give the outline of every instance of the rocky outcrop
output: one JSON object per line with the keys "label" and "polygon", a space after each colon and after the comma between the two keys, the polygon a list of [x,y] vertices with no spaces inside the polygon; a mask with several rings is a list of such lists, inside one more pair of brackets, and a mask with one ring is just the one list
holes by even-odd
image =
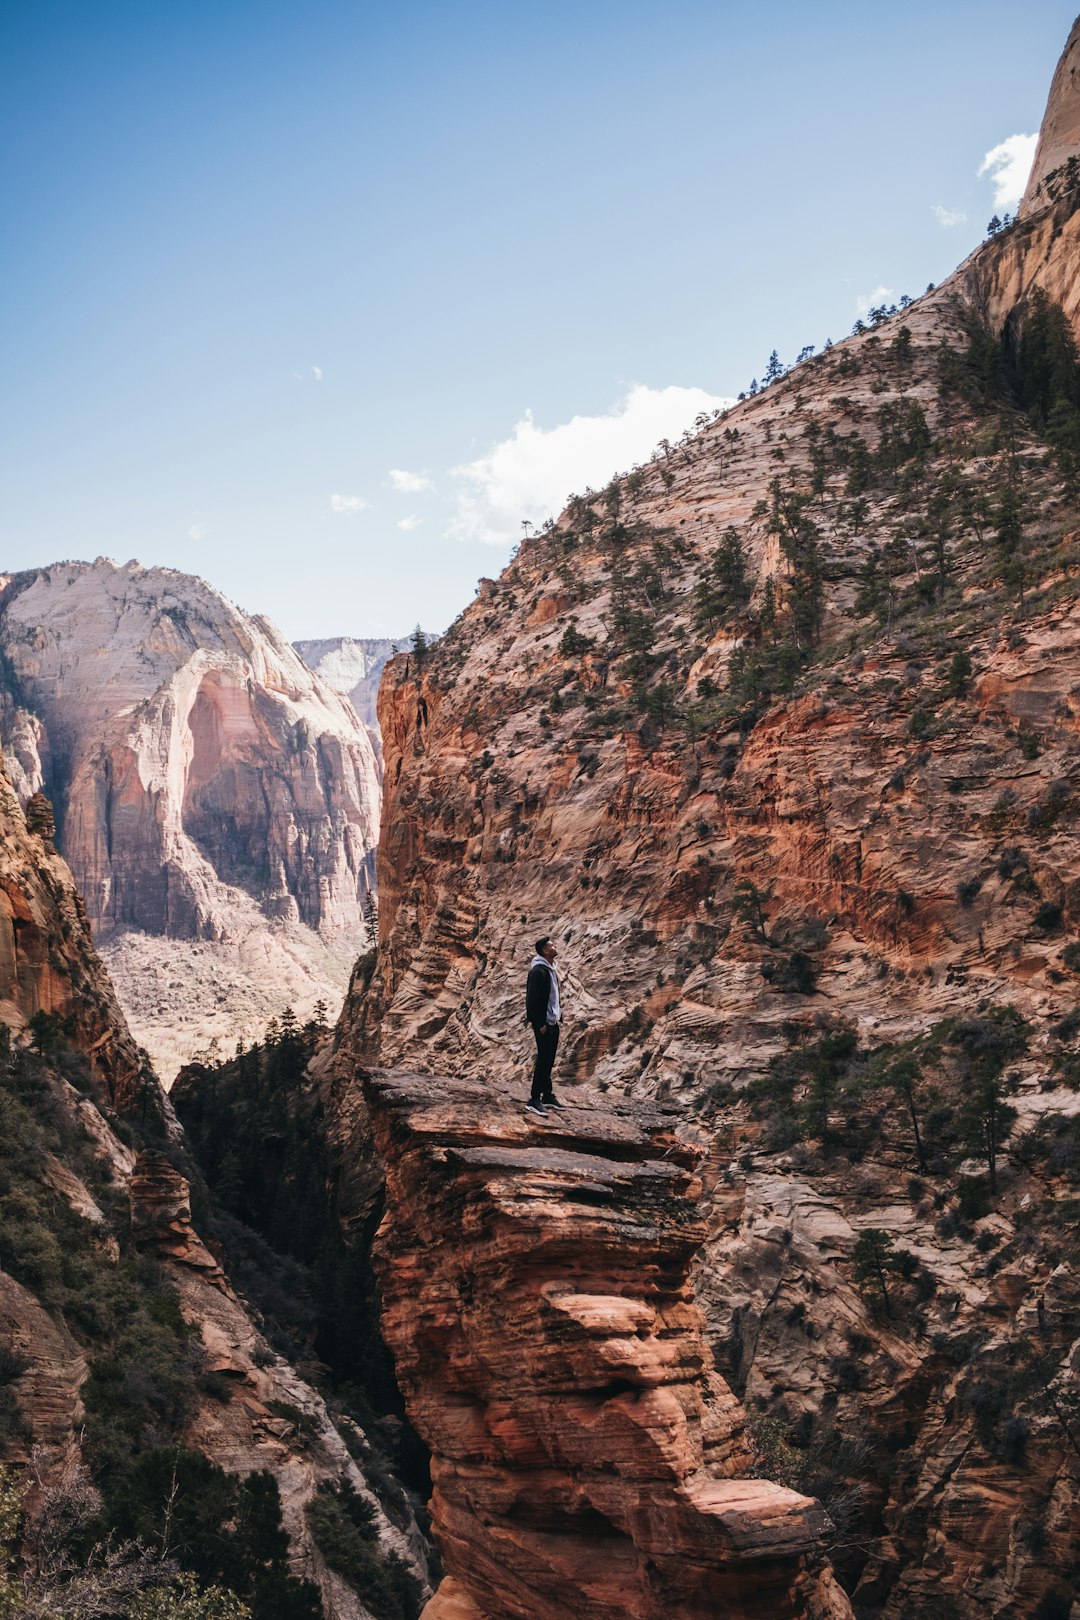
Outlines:
{"label": "rocky outcrop", "polygon": [[[530,1057],[520,998],[534,936],[551,932],[561,941],[565,1018],[557,1084],[577,1104],[660,1098],[707,1149],[700,1210],[708,1229],[694,1272],[711,1352],[759,1426],[776,1425],[786,1477],[825,1475],[855,1517],[836,1562],[868,1615],[1050,1613],[1074,1577],[1078,1295],[1067,1228],[1078,1169],[1073,1143],[1080,864],[1075,815],[1079,513],[1061,462],[995,376],[1002,339],[1013,349],[1037,285],[1080,327],[1080,195],[1067,173],[944,284],[793,370],[600,492],[577,498],[462,615],[420,671],[392,659],[380,689],[385,782],[378,961],[359,965],[338,1031],[338,1059],[492,1080],[523,1101]],[[942,1053],[957,1020],[979,1021],[1003,1006],[1023,1015],[1026,1046],[1003,1074],[1017,1116],[993,1197],[977,1134],[958,1132],[926,1161],[877,1084],[887,1056],[936,1039],[926,1088],[961,1110],[963,1090]],[[858,1268],[865,1233],[893,1235],[909,1272],[893,1317]],[[819,1051],[838,1032],[855,1050],[848,1101]],[[732,532],[746,579],[722,572]],[[1018,542],[1007,526],[1013,493],[1021,505]]]}
{"label": "rocky outcrop", "polygon": [[193,1227],[191,1218],[190,1185],[164,1154],[154,1150],[145,1150],[136,1157],[128,1184],[128,1192],[132,1238],[138,1246],[174,1263],[199,1270],[219,1287],[225,1287],[224,1273]]}
{"label": "rocky outcrop", "polygon": [[48,1024],[38,1037],[44,1039],[49,1028],[65,1028],[87,1053],[94,1070],[106,1085],[110,1099],[120,1107],[128,1105],[140,1087],[140,1060],[90,936],[82,903],[67,867],[54,848],[51,837],[51,816],[45,818],[39,804],[33,831],[0,764],[0,1021],[17,1035],[25,1035],[29,1022],[43,1014]]}
{"label": "rocky outcrop", "polygon": [[819,1504],[754,1476],[739,1407],[711,1367],[686,1275],[703,1231],[693,1211],[693,1158],[656,1111],[575,1109],[540,1132],[508,1110],[495,1087],[378,1072],[364,1083],[387,1177],[387,1212],[374,1250],[383,1288],[384,1325],[412,1420],[433,1451],[433,1522],[450,1582],[427,1613],[557,1619],[582,1607],[602,1617],[706,1617],[722,1612],[775,1616],[851,1612],[835,1593],[831,1610],[812,1608],[815,1582],[804,1566],[828,1526]]}
{"label": "rocky outcrop", "polygon": [[[357,945],[379,819],[379,775],[370,739],[348,703],[314,674],[268,621],[243,614],[202,581],[179,572],[99,561],[64,564],[7,578],[0,593],[0,636],[7,687],[0,723],[24,797],[45,787],[56,807],[59,846],[75,874],[95,936],[105,945],[138,1035],[167,1069],[213,1038],[251,1038],[290,999],[306,1014],[319,996],[336,1003]],[[205,982],[185,983],[173,941],[203,940],[215,964]],[[186,990],[188,1030],[176,1031],[177,967]]]}

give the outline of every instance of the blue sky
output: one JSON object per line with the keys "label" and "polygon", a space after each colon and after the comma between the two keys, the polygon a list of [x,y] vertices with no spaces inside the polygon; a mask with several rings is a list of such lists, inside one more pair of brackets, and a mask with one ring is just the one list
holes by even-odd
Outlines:
{"label": "blue sky", "polygon": [[842,336],[878,288],[914,294],[946,275],[980,238],[998,194],[983,157],[1012,136],[1035,133],[1073,8],[1050,0],[904,5],[575,1],[371,5],[330,0],[86,1],[6,0],[0,11],[0,160],[7,239],[0,279],[0,361],[5,381],[0,461],[0,568],[102,554],[198,571],[248,610],[268,613],[293,637],[442,628],[504,561],[521,517],[541,518],[587,475],[597,483],[705,404],[743,389],[774,347],[789,361],[803,344]]}

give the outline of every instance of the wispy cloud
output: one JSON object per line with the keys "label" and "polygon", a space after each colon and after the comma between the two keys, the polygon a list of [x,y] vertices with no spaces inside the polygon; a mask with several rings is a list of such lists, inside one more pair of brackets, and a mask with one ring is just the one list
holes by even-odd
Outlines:
{"label": "wispy cloud", "polygon": [[202,540],[207,535],[207,529],[206,524],[200,521],[196,521],[188,528],[188,538],[196,542]]}
{"label": "wispy cloud", "polygon": [[994,207],[1000,210],[1012,210],[1018,205],[1022,197],[1031,169],[1038,138],[1036,134],[1014,134],[993,148],[986,154],[978,172],[979,178],[989,174],[994,187]]}
{"label": "wispy cloud", "polygon": [[389,476],[391,487],[398,492],[414,494],[432,490],[434,486],[430,478],[425,475],[415,473],[401,469],[390,469]]}
{"label": "wispy cloud", "polygon": [[961,209],[950,209],[938,204],[932,205],[932,210],[939,223],[945,228],[951,228],[967,222],[967,213]]}
{"label": "wispy cloud", "polygon": [[401,530],[407,532],[413,531],[420,526],[423,520],[418,515],[410,514],[397,521],[397,527]]}
{"label": "wispy cloud", "polygon": [[312,366],[311,370],[314,381],[322,383],[324,376],[322,368],[318,366]]}
{"label": "wispy cloud", "polygon": [[357,495],[344,495],[335,493],[330,496],[330,510],[335,513],[352,515],[369,508],[369,503],[364,498]]}
{"label": "wispy cloud", "polygon": [[857,314],[861,317],[865,316],[871,309],[890,302],[895,296],[895,289],[884,285],[878,285],[868,293],[858,296],[855,305]]}
{"label": "wispy cloud", "polygon": [[516,423],[513,433],[480,458],[451,470],[457,485],[457,511],[447,530],[449,537],[503,546],[520,538],[522,521],[538,522],[558,514],[572,493],[603,486],[612,476],[647,458],[662,438],[677,439],[699,413],[717,411],[733,402],[700,389],[674,386],[658,389],[637,385],[605,415],[578,416],[549,430],[537,425],[529,411]]}

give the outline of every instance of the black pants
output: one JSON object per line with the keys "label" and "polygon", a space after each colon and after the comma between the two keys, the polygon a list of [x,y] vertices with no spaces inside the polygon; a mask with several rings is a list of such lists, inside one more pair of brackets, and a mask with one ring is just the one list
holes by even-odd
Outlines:
{"label": "black pants", "polygon": [[552,1070],[556,1055],[559,1036],[559,1025],[549,1023],[543,1031],[540,1025],[532,1024],[537,1046],[537,1053],[534,1067],[531,1094],[531,1101],[546,1101],[553,1096],[551,1078]]}

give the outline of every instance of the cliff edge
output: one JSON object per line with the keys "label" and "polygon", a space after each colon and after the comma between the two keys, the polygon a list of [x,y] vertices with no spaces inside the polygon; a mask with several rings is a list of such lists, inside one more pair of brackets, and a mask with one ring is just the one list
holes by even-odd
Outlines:
{"label": "cliff edge", "polygon": [[381,1072],[365,1076],[364,1086],[387,1176],[387,1208],[374,1251],[383,1291],[383,1323],[412,1421],[433,1452],[433,1520],[448,1577],[425,1615],[480,1620],[556,1620],[585,1608],[599,1620],[702,1620],[721,1611],[750,1616],[848,1616],[851,1610],[826,1571],[812,1576],[806,1567],[829,1524],[818,1502],[754,1476],[740,1406],[710,1365],[687,1273],[705,1231],[695,1215],[693,1153],[674,1136],[672,1116],[643,1107],[568,1110],[540,1133],[507,1107],[502,1091],[485,1084]]}

